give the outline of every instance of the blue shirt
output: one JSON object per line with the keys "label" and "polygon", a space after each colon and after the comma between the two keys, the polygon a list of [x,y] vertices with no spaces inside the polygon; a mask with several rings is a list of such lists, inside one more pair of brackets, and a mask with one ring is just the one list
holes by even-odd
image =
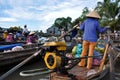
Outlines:
{"label": "blue shirt", "polygon": [[98,20],[94,18],[88,18],[80,25],[80,29],[84,31],[83,36],[83,40],[89,41],[92,42],[97,42],[98,37],[98,33],[102,33],[106,31],[107,29],[105,26],[103,29],[101,28]]}
{"label": "blue shirt", "polygon": [[78,30],[76,28],[72,30],[71,37],[73,38],[77,35],[78,31],[77,33]]}

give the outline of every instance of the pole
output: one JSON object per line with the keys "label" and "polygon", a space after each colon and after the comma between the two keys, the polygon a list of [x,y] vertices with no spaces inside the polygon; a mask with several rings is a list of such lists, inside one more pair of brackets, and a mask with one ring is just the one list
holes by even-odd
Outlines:
{"label": "pole", "polygon": [[35,57],[40,53],[41,53],[41,49],[35,53],[20,63],[11,69],[0,77],[0,80],[3,80],[4,79],[12,73],[22,66],[29,61]]}
{"label": "pole", "polygon": [[103,69],[103,67],[107,56],[107,52],[108,50],[109,44],[107,44],[105,49],[104,53],[101,64],[100,63],[99,71],[100,73]]}
{"label": "pole", "polygon": [[78,24],[76,25],[71,29],[63,35],[58,38],[58,41],[66,35],[72,31],[77,27],[78,27]]}
{"label": "pole", "polygon": [[104,64],[108,53],[108,49],[110,45],[110,34],[111,32],[108,28],[107,33],[108,39],[105,49],[104,54],[102,60],[102,61],[99,68],[99,72],[101,72],[103,69]]}

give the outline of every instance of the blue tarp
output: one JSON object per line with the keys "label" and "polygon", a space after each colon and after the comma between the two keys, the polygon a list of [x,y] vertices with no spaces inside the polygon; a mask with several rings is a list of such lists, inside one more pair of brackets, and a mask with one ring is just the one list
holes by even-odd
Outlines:
{"label": "blue tarp", "polygon": [[22,46],[22,43],[20,43],[16,44],[6,45],[0,46],[0,51],[11,49],[16,46]]}

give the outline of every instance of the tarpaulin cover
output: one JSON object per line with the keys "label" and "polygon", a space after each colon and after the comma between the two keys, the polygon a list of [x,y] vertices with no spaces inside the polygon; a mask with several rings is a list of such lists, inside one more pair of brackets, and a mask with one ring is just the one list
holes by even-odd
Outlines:
{"label": "tarpaulin cover", "polygon": [[19,44],[13,44],[0,46],[0,51],[5,50],[11,49],[16,46],[22,46],[22,43],[17,43]]}

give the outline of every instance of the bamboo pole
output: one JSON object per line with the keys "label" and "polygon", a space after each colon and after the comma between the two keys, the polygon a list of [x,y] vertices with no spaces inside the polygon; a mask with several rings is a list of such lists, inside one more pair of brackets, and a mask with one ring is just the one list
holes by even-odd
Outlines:
{"label": "bamboo pole", "polygon": [[106,58],[108,54],[108,49],[110,45],[110,34],[111,32],[108,28],[107,33],[108,40],[105,48],[105,49],[103,57],[99,68],[99,72],[101,72],[103,69]]}
{"label": "bamboo pole", "polygon": [[105,61],[107,56],[107,52],[109,47],[109,44],[107,44],[105,49],[103,57],[99,68],[99,72],[101,72],[103,69]]}

